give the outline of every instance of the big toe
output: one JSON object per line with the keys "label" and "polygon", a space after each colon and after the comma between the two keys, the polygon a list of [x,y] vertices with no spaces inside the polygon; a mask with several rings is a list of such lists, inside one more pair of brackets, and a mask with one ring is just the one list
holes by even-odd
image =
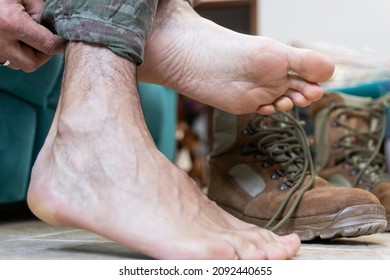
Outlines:
{"label": "big toe", "polygon": [[289,61],[290,69],[301,77],[310,82],[317,83],[324,82],[330,79],[333,74],[335,69],[335,65],[333,61],[328,57],[324,55],[314,51],[306,49],[302,49],[291,47],[291,51],[289,55]]}

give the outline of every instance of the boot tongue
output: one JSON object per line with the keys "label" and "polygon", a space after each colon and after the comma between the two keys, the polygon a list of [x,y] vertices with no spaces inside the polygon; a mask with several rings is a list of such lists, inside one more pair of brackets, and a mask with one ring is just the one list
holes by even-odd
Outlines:
{"label": "boot tongue", "polygon": [[281,139],[279,139],[279,144],[278,142],[274,143],[274,149],[272,150],[272,154],[273,160],[282,164],[288,174],[295,175],[294,173],[300,172],[307,173],[302,169],[304,168],[303,163],[304,146],[307,142],[306,135],[300,135],[299,130],[301,126],[300,122],[292,116],[292,110],[291,112],[282,114],[280,112],[277,116],[277,121],[276,126],[280,127]]}
{"label": "boot tongue", "polygon": [[344,142],[349,146],[355,146],[375,149],[375,144],[372,137],[368,137],[373,133],[377,133],[380,123],[378,119],[378,114],[374,115],[375,113],[372,106],[372,98],[368,97],[364,97],[356,96],[345,94],[340,94],[344,100],[345,104],[345,108],[339,115],[339,120],[338,118],[339,125],[346,128]]}
{"label": "boot tongue", "polygon": [[338,131],[344,135],[339,139],[341,145],[348,149],[353,147],[355,148],[359,147],[364,149],[373,150],[377,147],[378,137],[383,127],[381,126],[382,118],[383,106],[373,104],[372,98],[349,95],[344,94],[340,94],[344,100],[344,104],[332,104],[330,110],[336,110],[337,114],[331,125],[336,128],[343,128],[342,132]]}
{"label": "boot tongue", "polygon": [[[272,163],[280,164],[280,168],[273,175],[276,179],[280,176],[285,176],[283,190],[289,189],[279,207],[272,218],[268,222],[265,227],[275,231],[281,226],[291,217],[303,196],[306,191],[313,187],[314,177],[314,167],[307,141],[305,131],[297,119],[292,115],[293,111],[287,112],[280,112],[267,116],[257,116],[250,122],[249,126],[253,139],[252,146],[255,149],[248,149],[252,152],[258,153],[266,155]],[[294,195],[290,207],[286,207]],[[286,212],[285,216],[281,216],[285,210]]]}
{"label": "boot tongue", "polygon": [[380,128],[378,118],[378,116],[374,116],[367,110],[361,109],[357,109],[350,111],[346,109],[345,113],[341,115],[338,121],[340,125],[346,128],[345,133],[344,141],[347,146],[353,146],[364,147],[369,149],[374,150],[376,146],[376,142],[372,136],[372,135],[377,134]]}
{"label": "boot tongue", "polygon": [[388,178],[384,173],[385,163],[383,155],[380,154],[380,149],[384,137],[385,121],[383,117],[384,110],[382,105],[369,103],[368,104],[359,102],[352,104],[351,100],[344,105],[333,108],[340,111],[334,121],[334,127],[340,127],[344,128],[344,133],[339,140],[339,144],[344,148],[345,153],[340,155],[337,161],[347,161],[357,168],[356,184],[364,174],[373,182]]}

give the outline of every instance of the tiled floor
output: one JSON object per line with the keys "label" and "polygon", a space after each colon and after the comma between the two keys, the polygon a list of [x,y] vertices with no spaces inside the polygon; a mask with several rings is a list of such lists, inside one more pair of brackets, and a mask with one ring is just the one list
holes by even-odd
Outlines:
{"label": "tiled floor", "polygon": [[[13,211],[13,215],[9,215],[11,210],[5,210],[0,208],[0,259],[5,260],[26,260],[35,259],[44,260],[48,259],[67,260],[82,260],[86,259],[99,260],[112,259],[116,260],[125,259],[150,259],[145,256],[122,247],[108,240],[94,234],[80,230],[68,228],[61,228],[48,225],[32,217],[30,213],[23,208],[17,212]],[[354,260],[358,259],[363,260],[390,260],[390,233],[381,233],[374,235],[347,239],[345,238],[328,241],[304,243],[299,253],[296,257],[297,260]]]}

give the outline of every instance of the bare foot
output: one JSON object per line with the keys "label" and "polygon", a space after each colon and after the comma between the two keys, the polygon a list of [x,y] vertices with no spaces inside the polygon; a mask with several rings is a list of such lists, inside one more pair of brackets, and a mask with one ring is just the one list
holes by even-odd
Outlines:
{"label": "bare foot", "polygon": [[326,57],[312,51],[294,48],[264,37],[240,34],[227,29],[199,16],[185,0],[162,0],[159,4],[153,27],[145,51],[145,62],[139,69],[139,76],[142,81],[165,85],[194,99],[229,112],[237,114],[258,112],[264,114],[272,113],[275,109],[288,110],[295,104],[299,106],[306,106],[320,98],[324,92],[317,83],[328,80],[334,72],[334,64]]}
{"label": "bare foot", "polygon": [[71,43],[66,50],[66,66],[60,102],[51,130],[34,166],[28,196],[28,202],[31,209],[42,220],[55,225],[68,226],[89,230],[149,256],[160,259],[288,259],[293,257],[299,249],[300,241],[296,235],[282,237],[241,221],[226,213],[207,198],[186,174],[166,159],[156,148],[144,122],[136,87],[135,75],[136,69],[134,64],[104,49],[79,43]]}

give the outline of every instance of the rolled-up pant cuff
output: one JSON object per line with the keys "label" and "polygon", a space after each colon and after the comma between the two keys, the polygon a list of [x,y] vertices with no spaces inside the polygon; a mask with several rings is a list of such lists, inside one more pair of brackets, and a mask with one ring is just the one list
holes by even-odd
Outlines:
{"label": "rolled-up pant cuff", "polygon": [[[89,43],[93,43],[105,46],[117,54],[127,58],[139,65],[143,63],[144,50],[148,35],[152,27],[153,21],[157,8],[158,0],[55,0],[47,0],[46,5],[41,18],[41,23],[60,36],[69,41],[80,41]],[[192,5],[192,0],[187,1]]]}

